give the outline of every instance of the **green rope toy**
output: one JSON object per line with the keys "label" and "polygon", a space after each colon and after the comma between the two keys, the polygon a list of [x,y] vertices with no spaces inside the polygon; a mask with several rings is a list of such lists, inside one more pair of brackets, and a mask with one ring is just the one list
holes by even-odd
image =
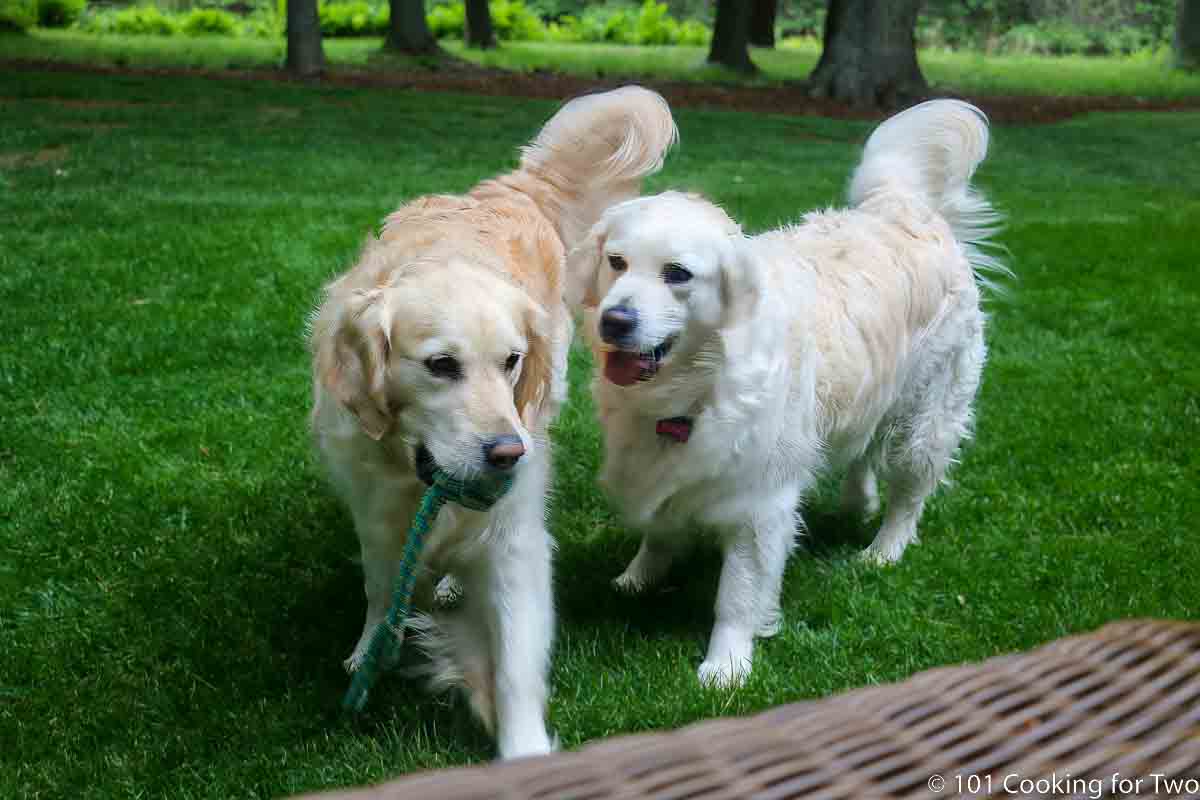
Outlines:
{"label": "green rope toy", "polygon": [[489,475],[470,481],[455,478],[440,469],[435,469],[426,476],[430,485],[423,496],[410,528],[397,579],[393,588],[392,601],[385,620],[375,627],[361,663],[353,674],[351,684],[342,702],[344,711],[359,712],[365,706],[369,692],[384,663],[393,663],[404,638],[405,624],[409,615],[413,590],[425,539],[435,522],[441,507],[449,501],[471,510],[486,511],[508,492],[512,484],[512,476],[505,473]]}

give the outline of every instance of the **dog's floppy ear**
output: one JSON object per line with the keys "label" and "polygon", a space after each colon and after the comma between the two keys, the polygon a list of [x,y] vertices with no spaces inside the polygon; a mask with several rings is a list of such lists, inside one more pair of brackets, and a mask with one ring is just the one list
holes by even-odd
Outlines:
{"label": "dog's floppy ear", "polygon": [[551,394],[554,373],[553,354],[554,346],[552,324],[549,313],[532,301],[525,315],[527,350],[522,364],[520,377],[514,390],[514,402],[519,416],[528,429],[533,430],[541,411]]}
{"label": "dog's floppy ear", "polygon": [[747,246],[747,239],[740,231],[727,237],[721,250],[721,290],[723,313],[722,327],[730,327],[748,319],[755,313],[763,292],[763,280],[760,267]]}
{"label": "dog's floppy ear", "polygon": [[607,234],[607,220],[602,217],[591,229],[588,235],[567,254],[564,298],[569,308],[594,308],[602,301],[597,290],[598,275],[603,261],[603,250]]}
{"label": "dog's floppy ear", "polygon": [[380,440],[392,425],[392,413],[387,396],[387,364],[390,351],[390,326],[382,289],[356,291],[344,302],[334,318],[318,331],[315,356],[315,371],[322,385],[347,409],[355,415],[366,434],[375,440]]}

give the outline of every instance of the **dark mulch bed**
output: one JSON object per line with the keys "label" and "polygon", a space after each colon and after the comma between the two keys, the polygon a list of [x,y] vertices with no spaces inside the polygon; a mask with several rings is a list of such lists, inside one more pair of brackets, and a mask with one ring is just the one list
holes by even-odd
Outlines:
{"label": "dark mulch bed", "polygon": [[[387,70],[338,68],[309,83],[328,85],[397,88],[425,91],[447,91],[486,95],[540,98],[557,100],[631,83],[632,79],[591,78],[548,72],[522,73],[483,68],[461,62],[448,62],[434,69],[418,69],[407,66]],[[692,107],[851,119],[877,120],[887,113],[878,109],[850,106],[809,96],[803,83],[768,86],[747,86],[682,81],[642,80],[636,81],[660,92],[675,107]],[[1157,111],[1200,110],[1200,98],[1170,99],[1117,96],[955,95],[974,102],[997,123],[1051,123],[1092,111]],[[283,70],[210,70],[186,68],[135,68],[28,61],[2,61],[0,66],[12,70],[78,72],[108,74],[191,76],[220,79],[298,82],[298,78]]]}

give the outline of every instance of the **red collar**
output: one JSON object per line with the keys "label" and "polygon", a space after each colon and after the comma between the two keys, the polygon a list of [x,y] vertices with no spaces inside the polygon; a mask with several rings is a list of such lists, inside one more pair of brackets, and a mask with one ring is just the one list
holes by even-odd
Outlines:
{"label": "red collar", "polygon": [[686,443],[691,435],[693,424],[693,418],[683,416],[658,420],[656,424],[656,433],[660,436],[669,437],[680,443]]}

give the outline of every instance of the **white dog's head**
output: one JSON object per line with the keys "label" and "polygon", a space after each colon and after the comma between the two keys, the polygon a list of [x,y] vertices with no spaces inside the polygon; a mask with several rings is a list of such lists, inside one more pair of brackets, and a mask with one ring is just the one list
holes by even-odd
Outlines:
{"label": "white dog's head", "polygon": [[737,323],[752,309],[759,289],[743,251],[741,230],[722,209],[697,195],[671,192],[632,200],[610,207],[586,238],[568,257],[568,303],[596,309],[597,334],[607,347],[603,369],[606,378],[617,385],[628,386],[652,379],[680,356],[696,352],[716,331]]}
{"label": "white dog's head", "polygon": [[[488,470],[510,470],[533,445],[531,433],[550,379],[549,348],[545,332],[546,312],[518,287],[495,270],[454,255],[395,266],[383,262],[375,272],[384,277],[381,284],[353,287],[335,282],[313,328],[315,373],[322,386],[356,417],[367,436],[392,443],[428,481],[435,466],[463,478]],[[384,243],[371,243],[364,253],[363,260],[394,261],[398,254]]]}

